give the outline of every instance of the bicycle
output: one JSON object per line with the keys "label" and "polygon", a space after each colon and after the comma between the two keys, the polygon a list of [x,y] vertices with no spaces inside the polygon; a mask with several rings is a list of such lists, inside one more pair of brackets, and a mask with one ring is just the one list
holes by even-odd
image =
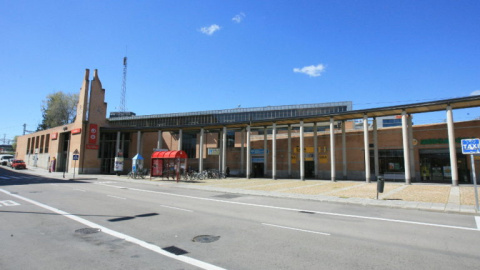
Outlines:
{"label": "bicycle", "polygon": [[130,171],[127,176],[127,178],[137,179],[142,178],[140,179],[145,179],[146,176],[149,175],[149,170],[145,168],[145,169],[134,171]]}

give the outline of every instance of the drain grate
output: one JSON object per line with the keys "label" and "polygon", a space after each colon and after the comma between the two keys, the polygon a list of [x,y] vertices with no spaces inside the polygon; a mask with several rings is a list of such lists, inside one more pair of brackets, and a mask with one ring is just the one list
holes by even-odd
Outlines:
{"label": "drain grate", "polygon": [[161,248],[164,250],[170,253],[177,255],[183,255],[188,253],[188,252],[184,250],[174,246],[170,246],[170,247]]}
{"label": "drain grate", "polygon": [[75,230],[75,233],[84,234],[92,234],[100,232],[101,230],[97,228],[81,228],[83,229],[79,229]]}
{"label": "drain grate", "polygon": [[315,212],[307,211],[299,211],[300,213],[309,214],[315,214]]}
{"label": "drain grate", "polygon": [[194,242],[205,243],[209,243],[214,242],[220,239],[220,236],[206,235],[202,235],[194,237],[192,241]]}

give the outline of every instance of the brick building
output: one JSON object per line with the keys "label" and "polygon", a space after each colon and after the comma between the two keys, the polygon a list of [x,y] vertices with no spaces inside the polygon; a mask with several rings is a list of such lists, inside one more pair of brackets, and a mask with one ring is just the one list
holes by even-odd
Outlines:
{"label": "brick building", "polygon": [[[16,156],[26,161],[29,166],[48,168],[52,160],[56,160],[55,171],[70,171],[75,167],[79,173],[115,173],[115,158],[120,156],[124,159],[123,174],[131,170],[133,156],[140,154],[145,158],[144,166],[150,169],[152,152],[162,150],[182,150],[188,155],[188,169],[201,170],[216,168],[223,171],[228,169],[232,175],[247,177],[292,178],[305,179],[358,180],[371,181],[380,175],[391,181],[418,182],[435,182],[457,184],[470,183],[470,166],[465,156],[461,154],[459,139],[479,137],[480,121],[453,122],[453,113],[455,109],[480,106],[480,97],[476,96],[389,107],[359,110],[352,110],[352,102],[344,102],[264,107],[211,111],[137,116],[132,113],[113,113],[107,118],[107,105],[104,101],[105,94],[96,69],[90,82],[90,71],[86,70],[79,96],[76,121],[70,124],[18,137]],[[442,124],[412,125],[413,114],[444,110],[447,115],[447,122]],[[382,121],[388,125],[377,125],[377,120],[393,116],[394,121]],[[78,160],[73,159],[73,153],[78,154]],[[359,123],[362,129],[354,129]]]}

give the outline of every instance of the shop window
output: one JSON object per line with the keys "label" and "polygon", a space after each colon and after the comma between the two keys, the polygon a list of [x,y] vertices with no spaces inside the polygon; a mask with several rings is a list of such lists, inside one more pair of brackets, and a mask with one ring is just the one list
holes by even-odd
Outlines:
{"label": "shop window", "polygon": [[45,153],[48,153],[49,151],[49,150],[50,134],[47,134],[46,137],[44,151],[45,149]]}
{"label": "shop window", "polygon": [[[383,150],[379,150],[379,174],[394,173],[404,173],[405,171],[404,163],[403,150],[399,149],[385,149]],[[370,149],[370,163],[371,171],[374,172],[375,168],[374,155],[374,151]]]}
{"label": "shop window", "polygon": [[41,135],[40,145],[40,149],[39,153],[43,153],[44,149],[45,137],[45,135]]}
{"label": "shop window", "polygon": [[30,152],[31,140],[31,138],[28,138],[27,143],[26,155],[27,154],[31,153]]}

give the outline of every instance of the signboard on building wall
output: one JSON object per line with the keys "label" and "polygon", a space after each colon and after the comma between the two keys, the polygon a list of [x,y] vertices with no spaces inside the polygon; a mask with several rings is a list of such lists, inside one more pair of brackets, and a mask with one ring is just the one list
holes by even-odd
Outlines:
{"label": "signboard on building wall", "polygon": [[98,125],[96,124],[90,124],[89,127],[89,132],[88,143],[91,144],[95,144],[97,143],[98,129]]}
{"label": "signboard on building wall", "polygon": [[[264,155],[265,151],[264,149],[251,149],[250,151],[251,155]],[[267,154],[269,154],[269,150],[267,148]]]}
{"label": "signboard on building wall", "polygon": [[70,132],[73,134],[80,134],[81,132],[81,128],[76,128],[78,129],[74,129]]}
{"label": "signboard on building wall", "polygon": [[97,145],[87,144],[86,147],[86,149],[98,150],[99,149],[99,145]]}
{"label": "signboard on building wall", "polygon": [[210,148],[206,149],[208,150],[208,155],[220,155],[220,149],[218,148]]}
{"label": "signboard on building wall", "polygon": [[58,139],[58,132],[53,133],[51,135],[51,139],[54,140]]}

